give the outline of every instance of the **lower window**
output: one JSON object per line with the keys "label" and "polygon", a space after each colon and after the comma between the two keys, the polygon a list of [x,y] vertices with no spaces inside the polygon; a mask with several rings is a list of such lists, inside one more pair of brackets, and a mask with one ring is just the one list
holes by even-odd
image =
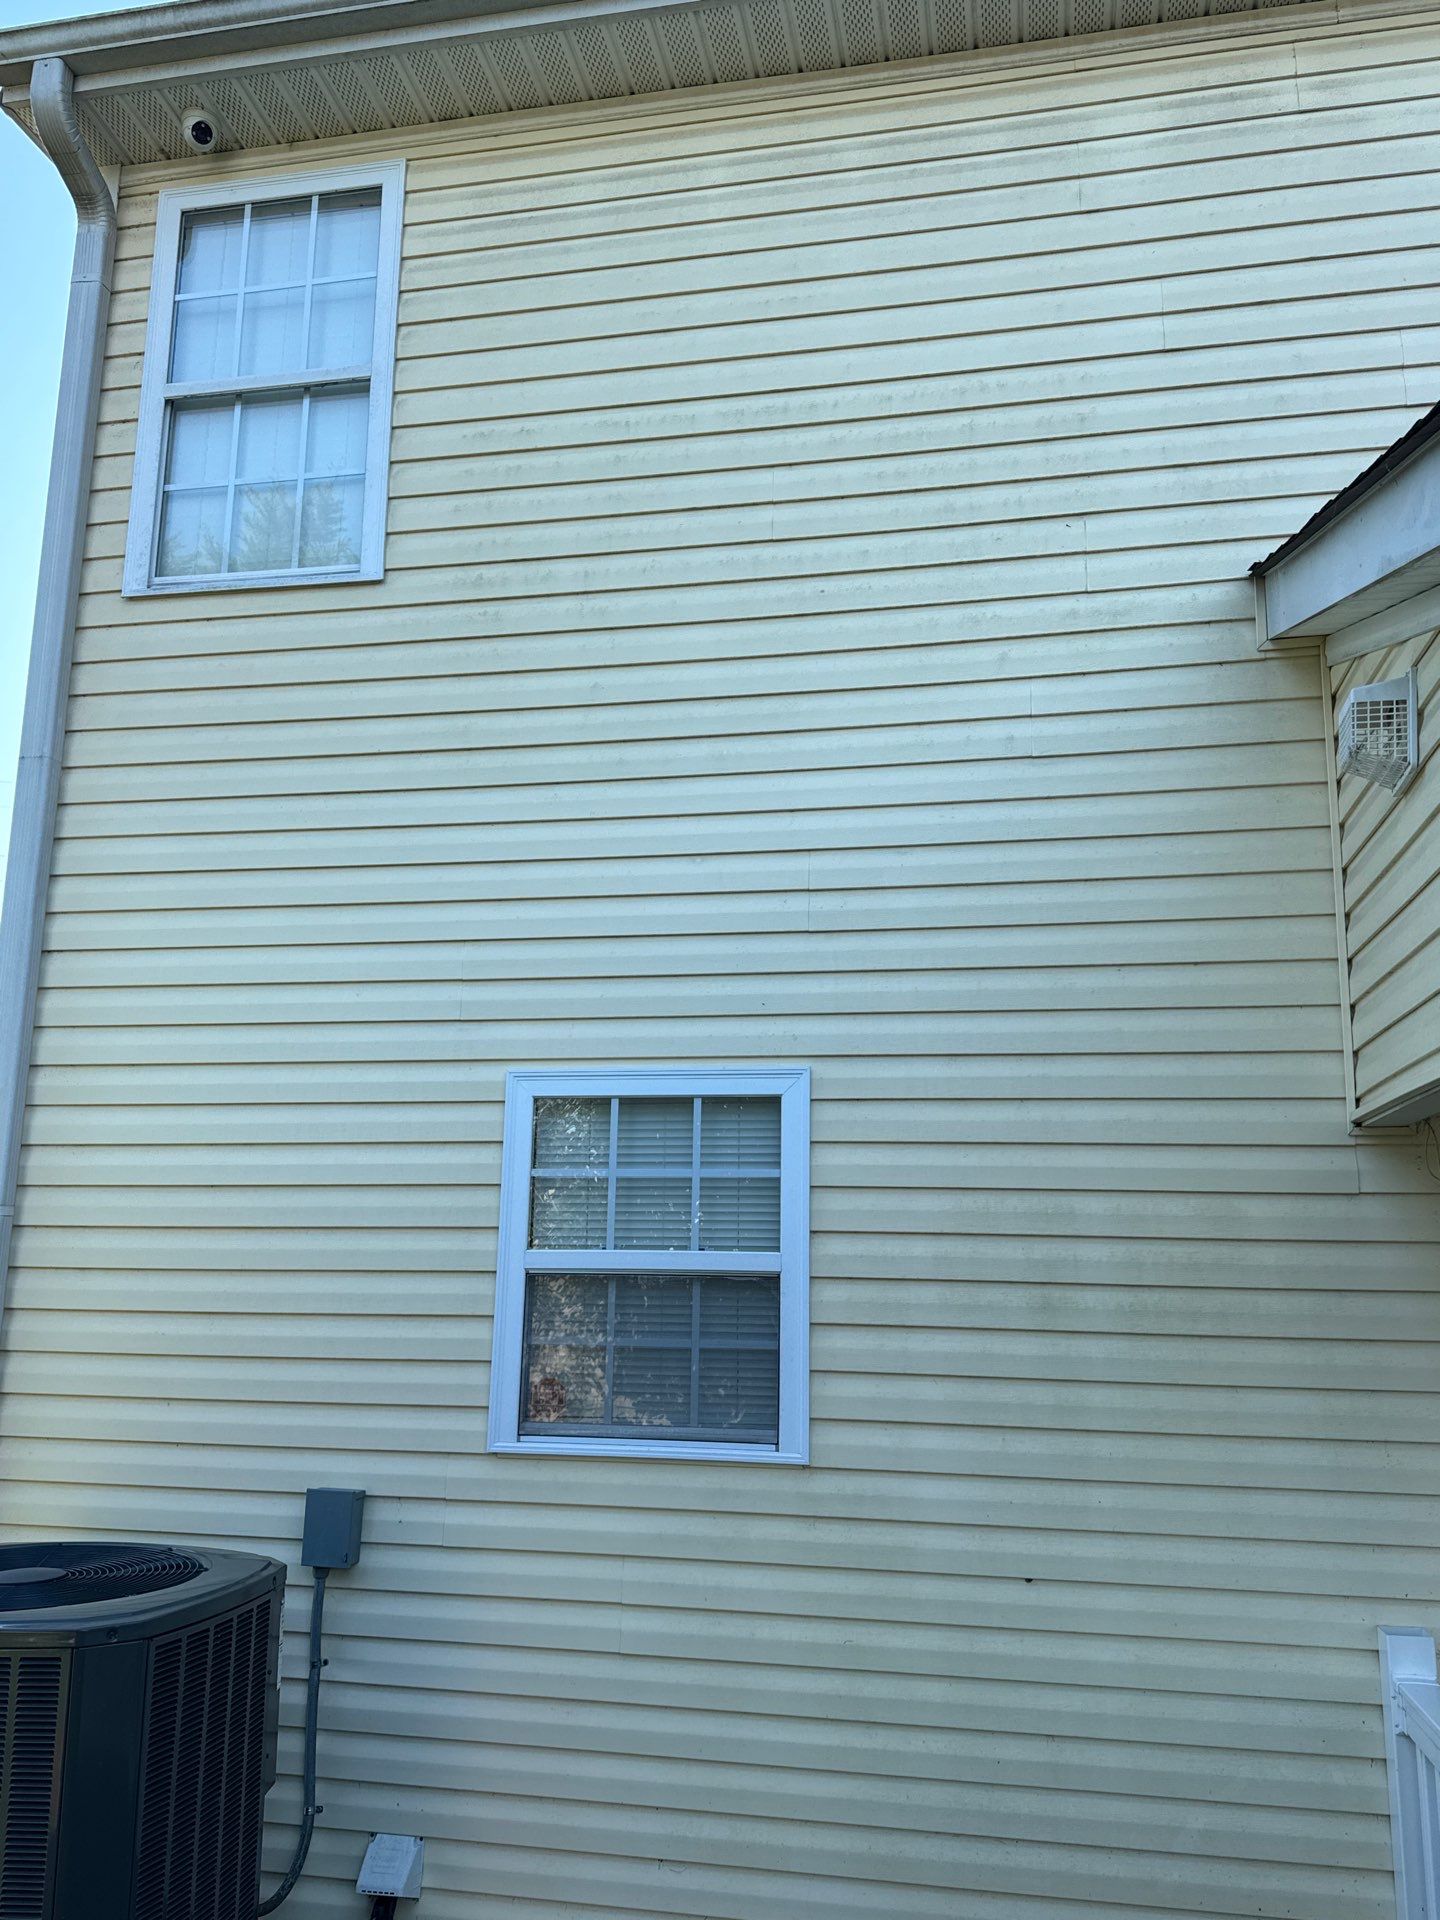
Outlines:
{"label": "lower window", "polygon": [[629,1437],[648,1432],[691,1441],[726,1439],[774,1447],[779,1443],[780,1281],[766,1277],[540,1274],[527,1278],[521,1432],[535,1434],[559,1433]]}
{"label": "lower window", "polygon": [[808,1076],[802,1069],[516,1074],[509,1078],[502,1187],[490,1441],[495,1450],[802,1461],[807,1455]]}

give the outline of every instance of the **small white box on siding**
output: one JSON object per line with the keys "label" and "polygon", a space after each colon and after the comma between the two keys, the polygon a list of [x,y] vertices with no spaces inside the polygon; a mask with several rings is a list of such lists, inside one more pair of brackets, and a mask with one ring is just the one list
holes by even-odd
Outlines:
{"label": "small white box on siding", "polygon": [[424,1853],[424,1841],[416,1837],[376,1832],[369,1843],[357,1882],[357,1891],[363,1895],[395,1897],[409,1899],[419,1898],[422,1888]]}

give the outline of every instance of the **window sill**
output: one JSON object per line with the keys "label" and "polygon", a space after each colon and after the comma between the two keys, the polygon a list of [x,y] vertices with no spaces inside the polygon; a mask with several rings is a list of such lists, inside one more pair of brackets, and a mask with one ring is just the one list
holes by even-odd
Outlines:
{"label": "window sill", "polygon": [[567,1439],[543,1440],[491,1441],[489,1451],[496,1454],[724,1463],[736,1463],[799,1466],[808,1465],[808,1455],[795,1452],[782,1452],[767,1447],[700,1443],[630,1442],[601,1439]]}
{"label": "window sill", "polygon": [[122,597],[128,599],[168,597],[262,589],[372,583],[384,580],[384,567],[329,571],[319,570],[248,575],[229,578],[223,577],[123,586]]}

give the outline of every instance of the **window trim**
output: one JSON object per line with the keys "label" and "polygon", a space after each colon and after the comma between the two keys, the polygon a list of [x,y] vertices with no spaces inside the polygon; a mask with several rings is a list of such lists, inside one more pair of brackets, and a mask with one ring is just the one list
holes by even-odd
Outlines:
{"label": "window trim", "polygon": [[[363,166],[270,174],[163,189],[158,196],[151,290],[147,321],[122,592],[125,598],[241,590],[283,585],[314,585],[377,581],[383,578],[397,328],[399,265],[406,163],[395,161]],[[155,578],[166,424],[168,372],[179,267],[179,238],[183,214],[240,204],[378,187],[381,197],[373,352],[368,368],[331,371],[308,383],[302,377],[244,376],[225,387],[225,392],[271,392],[288,387],[355,384],[356,378],[368,379],[370,402],[360,563],[359,568],[284,570],[173,580]],[[214,392],[210,382],[196,391]]]}
{"label": "window trim", "polygon": [[[488,1445],[494,1453],[802,1465],[809,1459],[809,1069],[673,1068],[518,1071],[507,1073],[500,1192]],[[569,1436],[550,1438],[521,1435],[519,1398],[523,1359],[525,1285],[527,1270],[574,1270],[576,1249],[528,1250],[533,1108],[537,1098],[569,1095],[584,1097],[779,1097],[781,1102],[781,1172],[779,1414],[779,1445]],[[775,1256],[740,1253],[588,1250],[586,1269],[618,1271],[777,1271]]]}

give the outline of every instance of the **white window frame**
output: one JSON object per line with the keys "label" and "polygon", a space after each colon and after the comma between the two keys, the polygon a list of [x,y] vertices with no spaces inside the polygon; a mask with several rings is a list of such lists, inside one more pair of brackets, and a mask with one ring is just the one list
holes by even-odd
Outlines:
{"label": "white window frame", "polygon": [[[318,171],[281,173],[162,190],[158,197],[153,272],[139,410],[123,587],[125,598],[234,590],[280,585],[310,585],[383,579],[405,166],[401,161]],[[166,579],[155,575],[168,407],[173,401],[219,394],[241,396],[356,384],[358,379],[368,383],[370,401],[360,562],[359,568],[284,570]],[[353,368],[281,375],[241,376],[226,382],[173,383],[168,380],[183,215],[241,204],[377,188],[381,196],[374,335],[370,362]]]}
{"label": "white window frame", "polygon": [[[488,1445],[496,1453],[804,1465],[809,1455],[809,1069],[795,1067],[769,1070],[705,1068],[521,1071],[507,1074],[502,1162]],[[576,1249],[534,1251],[528,1248],[534,1106],[536,1099],[556,1096],[600,1098],[779,1097],[781,1104],[781,1223],[779,1255],[717,1252],[585,1251],[585,1271],[779,1274],[780,1284],[779,1420],[777,1445],[586,1436],[538,1436],[519,1433],[526,1273],[577,1270]]]}

